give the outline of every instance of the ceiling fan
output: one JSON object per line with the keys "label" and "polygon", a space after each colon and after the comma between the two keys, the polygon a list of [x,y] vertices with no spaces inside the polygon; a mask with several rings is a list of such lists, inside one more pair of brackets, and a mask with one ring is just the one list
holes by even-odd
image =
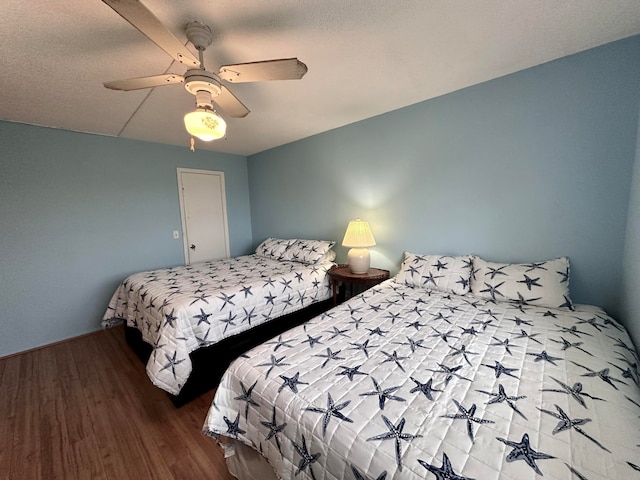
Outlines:
{"label": "ceiling fan", "polygon": [[206,141],[222,138],[226,132],[226,122],[214,109],[214,103],[230,117],[241,118],[249,114],[249,110],[222,82],[238,83],[276,80],[301,79],[307,71],[307,66],[296,58],[270,60],[221,66],[218,73],[207,71],[204,66],[203,53],[212,41],[212,34],[209,27],[197,21],[189,22],[185,27],[186,36],[198,52],[198,59],[157,19],[154,14],[138,0],[101,0],[157,45],[175,60],[187,66],[187,70],[184,75],[174,74],[165,74],[114,81],[104,83],[105,88],[127,91],[183,83],[187,91],[196,96],[196,110],[185,115],[185,127],[190,134]]}

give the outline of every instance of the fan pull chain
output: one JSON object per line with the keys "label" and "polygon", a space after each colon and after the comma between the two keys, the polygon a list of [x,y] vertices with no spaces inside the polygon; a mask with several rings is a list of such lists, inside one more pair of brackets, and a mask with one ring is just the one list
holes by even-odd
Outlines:
{"label": "fan pull chain", "polygon": [[193,153],[195,150],[195,142],[193,136],[190,139],[190,149]]}

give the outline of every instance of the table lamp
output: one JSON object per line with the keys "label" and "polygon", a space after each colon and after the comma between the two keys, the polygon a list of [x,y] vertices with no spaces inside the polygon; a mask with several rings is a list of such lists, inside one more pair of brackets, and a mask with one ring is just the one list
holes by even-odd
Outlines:
{"label": "table lamp", "polygon": [[343,246],[350,248],[348,255],[348,266],[352,273],[359,274],[363,274],[368,272],[370,265],[370,254],[367,247],[371,247],[376,245],[369,223],[358,218],[349,222],[347,229],[342,242]]}

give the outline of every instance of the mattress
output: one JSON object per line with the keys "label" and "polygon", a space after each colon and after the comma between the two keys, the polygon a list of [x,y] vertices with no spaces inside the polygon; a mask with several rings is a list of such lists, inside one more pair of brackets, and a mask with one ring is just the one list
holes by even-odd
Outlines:
{"label": "mattress", "polygon": [[640,478],[640,389],[638,385],[638,357],[625,329],[598,307],[577,305],[574,310],[548,308],[440,292],[407,286],[392,279],[254,349],[232,363],[222,379],[202,430],[224,444],[228,454],[233,454],[233,443],[250,447],[267,460],[279,479],[479,479],[484,480],[549,478],[594,480]]}
{"label": "mattress", "polygon": [[224,339],[244,332],[253,327],[331,297],[327,274],[333,263],[329,261],[310,265],[295,261],[277,260],[254,254],[232,258],[139,273],[130,276],[121,283],[113,295],[103,319],[103,326],[108,327],[124,321],[129,326],[139,330],[144,341],[154,347],[146,367],[147,374],[155,385],[174,395],[178,394],[191,373],[192,365],[189,353],[199,348],[213,345]]}

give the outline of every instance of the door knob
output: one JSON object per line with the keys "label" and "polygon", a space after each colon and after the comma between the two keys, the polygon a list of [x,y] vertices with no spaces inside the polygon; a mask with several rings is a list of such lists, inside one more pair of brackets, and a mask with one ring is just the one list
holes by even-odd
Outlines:
{"label": "door knob", "polygon": [[193,244],[191,244],[190,247],[190,249],[195,250],[196,248],[197,247]]}

